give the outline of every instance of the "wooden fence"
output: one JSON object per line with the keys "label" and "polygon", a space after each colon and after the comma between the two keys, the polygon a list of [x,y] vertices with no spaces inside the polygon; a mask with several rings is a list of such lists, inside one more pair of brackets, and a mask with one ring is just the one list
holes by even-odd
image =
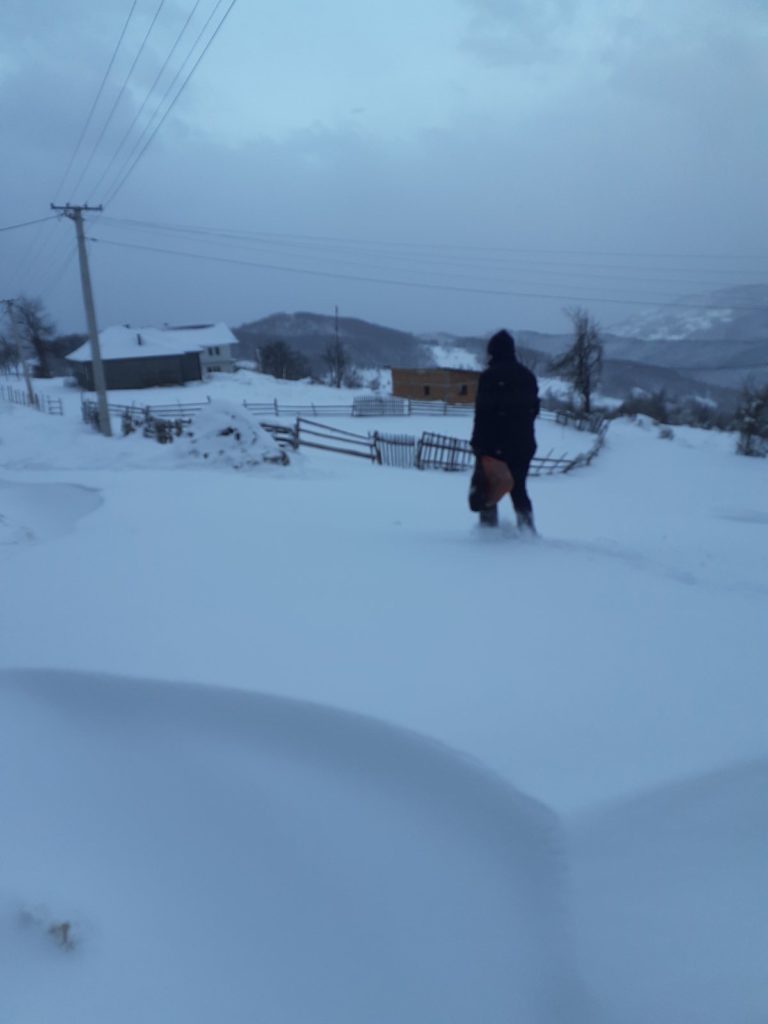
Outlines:
{"label": "wooden fence", "polygon": [[0,398],[10,403],[33,408],[46,414],[63,416],[63,403],[61,398],[54,398],[50,396],[34,393],[31,401],[26,389],[14,387],[3,383],[0,387]]}
{"label": "wooden fence", "polygon": [[[302,414],[308,409],[337,411],[343,407],[348,415],[350,407],[324,406],[279,406],[276,400],[273,404],[243,403],[247,411],[254,413],[274,413],[277,408],[281,417],[291,410],[300,410],[293,426],[261,420],[261,425],[284,447],[298,448],[302,446],[365,458],[379,464],[403,468],[438,469],[449,471],[463,471],[473,468],[475,457],[468,440],[426,431],[418,439],[412,436],[377,432],[360,434],[323,424]],[[576,456],[548,454],[534,457],[530,469],[531,477],[566,473],[577,467],[590,464],[603,446],[608,422],[599,414],[587,417],[565,412],[545,413],[541,416],[572,427],[596,433],[596,441],[589,450]],[[152,422],[174,424],[190,422],[196,412],[206,407],[207,403],[183,404],[178,403],[162,406],[108,405],[110,413],[132,420],[134,427]],[[97,403],[92,399],[82,399],[83,419],[94,424],[98,422]],[[408,401],[409,415],[420,414],[420,405],[442,406],[446,403],[424,403]]]}
{"label": "wooden fence", "polygon": [[415,437],[407,435],[385,434],[376,432],[372,435],[377,455],[377,460],[380,464],[402,468],[411,468],[416,467],[417,441]]}
{"label": "wooden fence", "polygon": [[373,435],[361,435],[299,417],[296,422],[295,433],[296,447],[305,446],[350,455],[362,457],[374,462],[380,462]]}

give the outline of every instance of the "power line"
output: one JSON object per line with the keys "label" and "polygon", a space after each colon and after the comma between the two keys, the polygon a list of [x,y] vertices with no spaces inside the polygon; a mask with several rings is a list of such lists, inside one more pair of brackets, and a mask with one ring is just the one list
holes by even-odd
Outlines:
{"label": "power line", "polygon": [[54,272],[39,289],[40,294],[44,297],[51,294],[59,284],[70,265],[77,252],[77,244],[73,242],[70,246],[63,259],[56,268]]}
{"label": "power line", "polygon": [[0,227],[0,232],[10,231],[19,229],[53,220],[58,219],[56,215],[49,215],[45,217],[10,225]]}
{"label": "power line", "polygon": [[544,255],[584,257],[602,256],[612,256],[624,258],[655,259],[768,260],[768,253],[749,254],[745,253],[695,253],[668,253],[630,252],[599,250],[548,249],[501,246],[484,246],[459,242],[420,242],[397,240],[365,239],[348,237],[267,232],[250,232],[195,225],[181,225],[105,216],[103,221],[116,224],[204,234],[222,234],[234,237],[304,241],[310,243],[336,243],[352,245],[376,245],[386,248],[404,248],[420,250],[455,250],[494,253],[513,253],[523,256]]}
{"label": "power line", "polygon": [[109,195],[133,161],[139,151],[151,132],[155,129],[156,120],[166,101],[183,72],[214,17],[224,0],[216,0],[214,5],[183,60],[143,128],[127,157],[117,171],[105,191]]}
{"label": "power line", "polygon": [[[104,75],[90,109],[79,138],[75,146],[63,175],[54,193],[54,199],[62,189],[79,153],[117,56],[136,7],[137,0],[134,0],[114,48]],[[30,244],[17,271],[17,279],[20,283],[25,274],[29,274],[40,258],[46,247],[43,230],[39,228],[35,237]]]}
{"label": "power line", "polygon": [[92,148],[91,153],[72,190],[73,194],[76,191],[91,165],[102,141],[106,131],[125,92],[132,75],[144,50],[166,0],[160,0],[159,4],[124,80],[104,122],[98,137]]}
{"label": "power line", "polygon": [[[142,222],[123,222],[116,218],[104,217],[101,222],[106,225],[132,228],[146,234],[166,234],[197,237],[209,241],[213,240],[219,248],[238,249],[254,252],[267,250],[270,255],[279,247],[289,257],[330,259],[337,263],[359,265],[372,260],[379,264],[406,264],[406,268],[431,273],[443,273],[445,268],[459,273],[480,272],[486,279],[489,272],[513,273],[518,277],[534,273],[551,278],[608,281],[613,280],[628,284],[659,283],[675,287],[669,297],[678,298],[682,286],[714,287],[714,283],[705,281],[706,276],[714,276],[716,284],[722,284],[724,274],[738,274],[743,280],[744,270],[701,270],[693,277],[668,276],[692,273],[686,268],[666,268],[640,267],[640,274],[628,264],[609,264],[605,273],[599,264],[577,263],[566,261],[534,261],[517,257],[455,256],[442,250],[436,255],[424,251],[359,248],[344,242],[324,243],[293,241],[293,236],[271,236],[254,233],[177,228]],[[650,276],[654,272],[661,276]]]}
{"label": "power line", "polygon": [[96,183],[90,191],[95,194],[102,183],[107,177],[114,164],[140,118],[151,96],[163,75],[200,4],[200,0],[196,0],[178,34],[174,43],[148,91],[140,107],[105,168]]}
{"label": "power line", "polygon": [[54,192],[54,201],[62,188],[78,154],[91,123],[95,111],[102,94],[136,7],[138,0],[133,0],[128,16],[124,24],[112,53],[110,60],[87,117],[79,138],[73,151],[66,169],[58,186]]}
{"label": "power line", "polygon": [[[675,308],[708,309],[721,309],[721,305],[622,298],[612,298],[604,296],[571,295],[454,285],[377,277],[306,268],[297,268],[277,264],[244,260],[121,242],[106,239],[92,238],[92,241],[111,246],[235,265],[247,266],[287,273],[400,287],[448,292],[523,298],[540,298],[574,302],[594,302],[646,306],[661,306]],[[730,308],[755,311],[764,310],[764,306],[737,305]]]}
{"label": "power line", "polygon": [[47,260],[46,266],[50,266],[60,245],[62,235],[55,233],[57,229],[53,222],[56,218],[35,227],[34,234],[31,244],[24,249],[22,255],[11,272],[17,291],[28,291],[27,283],[38,266],[43,255]]}
{"label": "power line", "polygon": [[[238,0],[232,0],[202,51],[198,57],[184,81],[160,120],[133,162],[114,188],[106,201],[108,203],[113,201],[132,173],[180,97],[197,68],[224,24]],[[214,10],[218,9],[218,2]]]}

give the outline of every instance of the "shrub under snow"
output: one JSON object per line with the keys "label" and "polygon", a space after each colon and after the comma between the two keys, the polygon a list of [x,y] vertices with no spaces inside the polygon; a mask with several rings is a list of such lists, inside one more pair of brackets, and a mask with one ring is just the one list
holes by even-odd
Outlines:
{"label": "shrub under snow", "polygon": [[289,460],[287,455],[249,413],[235,403],[223,400],[215,400],[196,415],[191,424],[184,427],[178,442],[181,456],[206,460],[213,464],[242,468],[263,463],[287,464]]}

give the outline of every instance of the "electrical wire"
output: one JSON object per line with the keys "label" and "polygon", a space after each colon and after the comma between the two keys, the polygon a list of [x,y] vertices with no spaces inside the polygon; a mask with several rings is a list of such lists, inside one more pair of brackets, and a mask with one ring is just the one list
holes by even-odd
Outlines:
{"label": "electrical wire", "polygon": [[[459,293],[504,296],[505,297],[554,299],[559,301],[613,303],[624,305],[653,306],[700,309],[721,309],[719,305],[697,303],[644,300],[621,297],[594,296],[520,291],[506,288],[494,288],[454,285],[344,273],[313,268],[299,268],[271,263],[251,261],[122,242],[107,239],[91,238],[93,242],[123,248],[234,265],[247,266],[293,274],[345,280],[400,287]],[[754,311],[766,309],[762,306],[740,305],[732,308]]]}
{"label": "electrical wire", "polygon": [[200,0],[196,0],[154,80],[147,92],[140,107],[105,168],[99,178],[90,191],[94,195],[108,175],[139,120],[149,100],[166,70],[200,4]]}
{"label": "electrical wire", "polygon": [[129,13],[121,31],[113,51],[106,70],[91,106],[84,125],[64,173],[54,193],[54,202],[60,193],[76,159],[92,121],[98,103],[102,95],[113,66],[136,8],[137,0],[133,0]]}
{"label": "electrical wire", "polygon": [[53,220],[58,219],[56,213],[45,217],[10,225],[0,226],[0,232],[5,232],[23,228]]}
{"label": "electrical wire", "polygon": [[[73,150],[66,168],[53,195],[55,202],[61,192],[79,153],[91,124],[100,99],[102,95],[137,5],[137,0],[133,0],[130,10],[121,30],[113,50],[105,72],[89,111],[77,142]],[[46,248],[45,235],[43,229],[39,229],[30,244],[17,268],[17,281],[21,281],[32,272]]]}
{"label": "electrical wire", "polygon": [[254,234],[266,238],[286,238],[319,242],[342,242],[354,245],[366,245],[371,244],[422,249],[457,249],[475,251],[524,254],[531,255],[568,255],[581,257],[604,256],[645,258],[706,259],[753,259],[768,260],[768,252],[751,254],[743,253],[670,253],[605,250],[550,249],[502,246],[492,246],[452,242],[427,242],[374,240],[337,236],[237,231],[233,229],[223,229],[207,226],[170,224],[126,218],[109,217],[110,221],[119,224],[155,227],[204,233],[218,233],[223,231],[234,236],[250,236]]}
{"label": "electrical wire", "polygon": [[[113,201],[124,186],[156,135],[185,89],[192,76],[223,26],[238,0],[231,0],[227,9],[174,97],[133,162],[123,176],[118,182],[106,200],[105,206]],[[219,3],[214,9],[218,9]]]}
{"label": "electrical wire", "polygon": [[217,248],[273,253],[276,248],[290,258],[317,258],[355,265],[372,260],[389,264],[405,264],[404,269],[422,272],[444,272],[445,268],[462,273],[482,273],[484,280],[490,271],[495,273],[538,274],[555,279],[598,281],[617,281],[623,284],[662,284],[675,288],[669,297],[678,298],[681,286],[713,287],[713,283],[705,278],[714,275],[716,284],[723,284],[723,276],[736,273],[743,280],[744,270],[698,270],[695,277],[679,277],[690,272],[687,268],[669,268],[639,267],[640,273],[627,264],[609,265],[579,262],[523,259],[519,257],[481,256],[468,257],[443,255],[443,247],[436,256],[426,251],[398,251],[388,246],[384,249],[356,247],[344,241],[334,243],[293,241],[295,236],[280,236],[209,229],[178,228],[167,225],[154,225],[150,222],[127,222],[106,216],[101,221],[106,226],[124,227],[149,235],[169,234],[216,243]]}
{"label": "electrical wire", "polygon": [[[655,267],[644,264],[613,263],[607,264],[582,262],[597,254],[587,251],[577,252],[581,262],[575,264],[568,259],[546,260],[539,259],[540,250],[506,249],[502,247],[467,245],[460,243],[424,243],[364,240],[339,237],[285,234],[190,226],[117,218],[105,215],[103,223],[137,230],[194,235],[209,239],[227,239],[299,249],[367,253],[394,259],[411,259],[442,264],[459,264],[475,266],[485,264],[528,266],[595,270],[657,272],[665,274],[688,274],[695,272],[698,280],[701,274],[731,274],[743,276],[744,270],[740,268],[705,268],[660,266]],[[547,250],[554,255],[568,254],[570,250]],[[750,260],[752,256],[739,254],[736,258]],[[643,258],[638,254],[626,254],[638,258]],[[451,249],[461,254],[452,256]],[[432,250],[442,255],[429,255]],[[484,255],[488,253],[496,253],[501,255]]]}
{"label": "electrical wire", "polygon": [[188,64],[193,54],[219,9],[226,0],[216,0],[214,5],[173,77],[134,144],[130,152],[108,185],[105,191],[108,195],[115,187],[137,156],[136,155],[155,128],[159,128],[157,120],[165,103]]}
{"label": "electrical wire", "polygon": [[167,0],[160,0],[159,4],[124,80],[104,122],[97,139],[92,148],[91,153],[72,190],[73,194],[89,170],[103,139],[107,129],[124,94],[130,80],[152,32],[159,16]]}
{"label": "electrical wire", "polygon": [[65,273],[69,268],[77,252],[77,242],[70,245],[63,259],[39,290],[41,297],[46,298],[52,294],[61,281]]}

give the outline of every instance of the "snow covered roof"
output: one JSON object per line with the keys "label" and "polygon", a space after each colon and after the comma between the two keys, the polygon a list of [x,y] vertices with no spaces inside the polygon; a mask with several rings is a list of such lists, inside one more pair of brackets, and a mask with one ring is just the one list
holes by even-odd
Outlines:
{"label": "snow covered roof", "polygon": [[[236,338],[224,323],[210,325],[171,327],[132,327],[128,325],[111,326],[99,333],[102,359],[109,360],[175,355],[199,351],[209,347],[236,344]],[[67,357],[71,361],[88,363],[91,359],[90,342],[86,342]]]}

